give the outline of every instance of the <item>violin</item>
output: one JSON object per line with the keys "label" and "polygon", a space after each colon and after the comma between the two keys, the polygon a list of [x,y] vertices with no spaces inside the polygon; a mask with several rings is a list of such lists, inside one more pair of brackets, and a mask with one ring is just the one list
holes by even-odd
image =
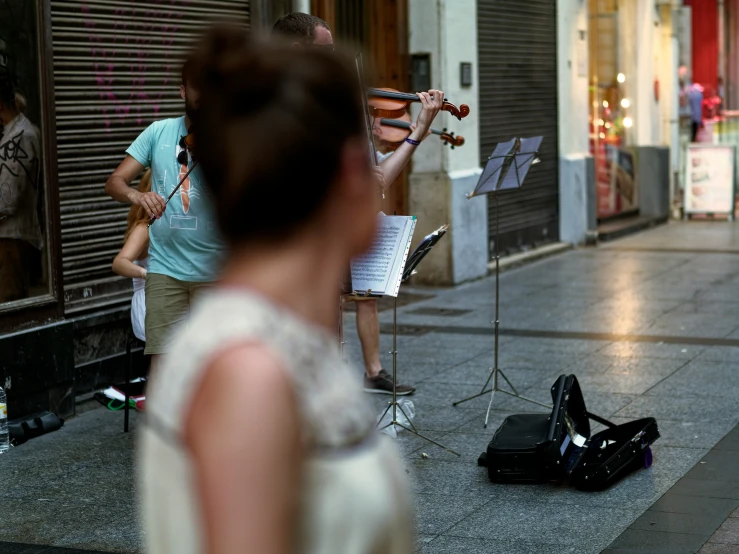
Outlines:
{"label": "violin", "polygon": [[[403,116],[410,102],[420,102],[419,97],[415,94],[400,92],[396,90],[387,88],[367,88],[367,99],[370,115],[374,118],[382,118],[397,119]],[[469,107],[465,103],[458,107],[444,99],[441,110],[448,112],[459,120],[469,115],[470,111]]]}
{"label": "violin", "polygon": [[179,145],[182,150],[178,153],[177,160],[181,165],[186,165],[188,162],[188,152],[190,158],[194,159],[194,148],[195,144],[194,135],[192,131],[188,131],[188,134],[180,138]]}
{"label": "violin", "polygon": [[[400,119],[392,119],[382,118],[375,121],[373,132],[377,138],[397,148],[411,133],[411,121],[410,117],[407,113]],[[429,130],[433,134],[438,135],[444,144],[450,144],[452,149],[456,146],[462,146],[466,140],[461,136],[455,136],[454,132],[447,132],[446,129],[440,130],[433,128]]]}

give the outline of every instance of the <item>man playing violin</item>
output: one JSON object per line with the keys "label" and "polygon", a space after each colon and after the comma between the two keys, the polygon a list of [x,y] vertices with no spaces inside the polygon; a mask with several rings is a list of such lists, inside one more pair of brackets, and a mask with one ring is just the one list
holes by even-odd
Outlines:
{"label": "man playing violin", "polygon": [[[365,367],[364,390],[371,393],[392,394],[393,384],[391,375],[381,367],[379,348],[379,321],[376,298],[351,297],[356,300],[357,328],[362,348]],[[431,124],[442,107],[444,96],[443,92],[438,90],[417,93],[422,108],[408,138],[390,155],[382,156],[378,154],[377,175],[383,189],[391,185],[400,174],[423,139],[430,134]],[[331,30],[325,21],[315,16],[302,13],[294,12],[281,17],[273,27],[272,34],[291,41],[295,48],[333,48],[333,40]],[[415,387],[398,384],[396,388],[397,395],[408,395],[414,393]]]}
{"label": "man playing violin", "polygon": [[[210,285],[216,278],[225,246],[218,233],[215,213],[205,188],[200,168],[196,166],[190,174],[186,175],[193,166],[192,156],[183,137],[188,135],[191,116],[198,105],[198,92],[191,86],[190,69],[187,63],[182,68],[181,98],[185,101],[185,116],[156,121],[144,130],[127,150],[127,155],[105,184],[106,192],[117,201],[136,205],[145,209],[154,222],[150,228],[149,262],[146,284],[146,354],[155,355],[153,363],[158,363],[156,356],[168,352],[172,329],[186,319],[193,299]],[[147,167],[151,167],[151,192],[140,192],[129,185]],[[166,205],[164,200],[182,179],[181,187]]]}

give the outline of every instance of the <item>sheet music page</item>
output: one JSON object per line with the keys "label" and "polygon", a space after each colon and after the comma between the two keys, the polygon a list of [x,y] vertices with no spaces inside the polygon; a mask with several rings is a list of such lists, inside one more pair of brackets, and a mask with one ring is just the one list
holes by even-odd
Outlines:
{"label": "sheet music page", "polygon": [[516,156],[515,163],[511,165],[500,186],[499,190],[506,190],[520,188],[536,156],[543,138],[543,137],[522,138],[520,152]]}
{"label": "sheet music page", "polygon": [[495,191],[501,176],[501,170],[505,162],[505,156],[511,152],[515,144],[515,138],[507,142],[499,143],[488,161],[478,182],[478,186],[475,190],[475,194],[481,194]]}
{"label": "sheet music page", "polygon": [[378,220],[378,226],[372,246],[367,253],[353,260],[351,265],[352,287],[356,292],[364,292],[368,290],[376,294],[397,296],[405,263],[409,251],[412,234],[416,223],[415,216],[380,216]]}

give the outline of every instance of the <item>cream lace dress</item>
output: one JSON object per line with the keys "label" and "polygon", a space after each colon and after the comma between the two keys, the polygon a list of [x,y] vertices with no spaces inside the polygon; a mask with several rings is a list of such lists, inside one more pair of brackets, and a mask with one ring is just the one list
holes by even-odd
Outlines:
{"label": "cream lace dress", "polygon": [[[154,554],[204,553],[204,535],[190,456],[181,441],[183,423],[207,361],[230,345],[256,340],[268,346],[283,363],[291,379],[298,399],[302,436],[307,453],[303,461],[304,480],[300,492],[301,509],[295,554],[410,554],[413,550],[413,524],[404,472],[389,438],[375,431],[373,413],[368,407],[357,378],[339,355],[336,338],[253,294],[242,290],[215,290],[203,296],[167,359],[150,384],[147,394],[147,419],[143,428],[139,460],[140,485],[144,511],[147,552]],[[232,440],[241,440],[237,433]]]}

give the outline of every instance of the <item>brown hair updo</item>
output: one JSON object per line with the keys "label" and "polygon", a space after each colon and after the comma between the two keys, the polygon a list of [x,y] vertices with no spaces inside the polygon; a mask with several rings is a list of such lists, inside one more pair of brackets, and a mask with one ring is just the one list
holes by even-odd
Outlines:
{"label": "brown hair updo", "polygon": [[221,27],[211,30],[192,59],[194,88],[200,93],[198,113],[193,118],[196,155],[214,197],[222,234],[232,243],[251,240],[280,239],[290,235],[313,218],[324,204],[338,174],[343,148],[348,139],[363,136],[363,118],[360,87],[353,65],[334,52],[290,48],[286,45],[256,41],[244,31]]}

